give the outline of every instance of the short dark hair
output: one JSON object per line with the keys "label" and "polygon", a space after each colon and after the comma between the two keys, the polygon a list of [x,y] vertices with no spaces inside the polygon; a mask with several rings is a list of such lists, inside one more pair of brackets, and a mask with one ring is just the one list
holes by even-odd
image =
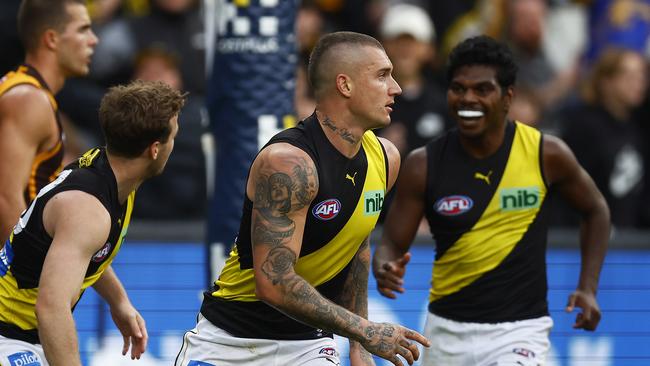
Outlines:
{"label": "short dark hair", "polygon": [[99,112],[99,119],[106,143],[107,149],[110,153],[128,158],[134,158],[138,156],[150,145],[156,141],[167,142],[171,132],[170,119],[179,114],[180,110],[184,104],[186,95],[162,82],[154,82],[134,81],[127,85],[120,85],[110,88],[101,101]]}
{"label": "short dark hair", "polygon": [[511,51],[504,43],[499,42],[488,36],[482,35],[466,39],[458,44],[451,52],[449,56],[447,68],[447,82],[450,83],[456,72],[460,68],[464,66],[484,65],[496,68],[496,77],[497,81],[503,90],[514,85],[516,81],[516,77],[518,69]]}
{"label": "short dark hair", "polygon": [[68,4],[80,4],[85,6],[85,0],[23,0],[20,5],[17,17],[18,34],[26,50],[31,51],[37,48],[40,36],[48,29],[54,29],[61,32],[70,19],[70,15],[67,8]]}
{"label": "short dark hair", "polygon": [[342,31],[327,34],[321,37],[313,49],[310,55],[308,67],[308,79],[311,86],[314,91],[318,91],[324,84],[323,69],[329,66],[323,62],[330,50],[339,45],[370,46],[378,48],[382,50],[384,49],[380,42],[368,35],[354,32]]}

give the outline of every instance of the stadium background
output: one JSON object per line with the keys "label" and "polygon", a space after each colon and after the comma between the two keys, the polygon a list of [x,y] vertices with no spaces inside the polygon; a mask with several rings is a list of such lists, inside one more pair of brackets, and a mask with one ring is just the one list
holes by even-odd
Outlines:
{"label": "stadium background", "polygon": [[[183,333],[194,326],[203,291],[222,252],[227,249],[240,207],[236,192],[241,183],[224,179],[230,190],[218,189],[208,204],[204,193],[220,185],[214,179],[215,155],[196,157],[204,150],[211,151],[215,143],[204,133],[211,128],[213,135],[223,135],[228,128],[239,128],[248,141],[239,141],[235,132],[230,153],[250,156],[274,131],[292,124],[286,113],[291,107],[290,97],[281,98],[282,94],[292,91],[293,83],[281,84],[277,65],[304,65],[304,53],[294,58],[232,56],[230,62],[234,63],[244,90],[237,90],[230,79],[213,80],[206,86],[201,53],[189,46],[196,44],[203,14],[195,8],[183,14],[182,23],[175,17],[156,18],[159,13],[149,11],[148,0],[87,0],[105,52],[111,45],[110,31],[123,28],[125,16],[132,16],[136,29],[145,30],[129,36],[136,39],[135,45],[160,35],[181,24],[161,57],[183,75],[184,90],[190,90],[192,96],[183,114],[181,134],[165,175],[145,184],[138,198],[140,206],[123,248],[113,264],[133,302],[146,319],[150,336],[149,349],[141,361],[132,361],[120,356],[121,338],[112,323],[107,307],[91,289],[86,293],[75,311],[83,363],[90,366],[151,365],[170,365],[180,346]],[[549,297],[551,314],[555,322],[549,366],[650,366],[650,234],[645,226],[618,229],[613,237],[601,278],[598,298],[603,311],[603,320],[597,332],[589,333],[570,329],[575,315],[563,313],[567,295],[576,285],[579,262],[577,229],[555,229],[551,231],[548,256]],[[117,69],[120,55],[97,52],[93,61],[93,72],[88,79],[69,81],[60,96],[61,106],[69,119],[69,150],[72,155],[99,141],[95,105],[107,85],[128,80],[131,71]],[[415,329],[422,329],[433,256],[431,241],[422,235],[417,240],[406,280],[407,292],[396,301],[381,298],[374,289],[374,279],[370,280],[370,319],[399,322]],[[253,37],[247,45],[265,45],[278,34],[261,34],[257,28],[246,28],[246,18],[275,16],[281,20],[277,29],[290,27],[286,21],[295,10],[285,4],[299,2],[291,0],[205,0],[192,2],[211,5],[216,14],[227,14],[205,22],[206,28],[227,24],[222,33],[207,43],[225,39],[238,23],[240,33],[230,35],[235,38]],[[325,14],[323,31],[346,29],[374,34],[371,20],[378,17],[371,6],[366,17],[359,17],[364,6],[402,1],[371,1],[315,0],[303,2]],[[19,0],[3,0],[0,6],[3,71],[21,56],[17,46],[6,42],[15,27],[12,23]],[[483,16],[473,10],[497,9],[505,0],[454,1],[409,1],[424,4],[434,16],[447,4],[464,8],[469,12],[456,11],[455,16]],[[209,88],[219,88],[220,81],[224,90],[240,94],[235,102],[223,102],[226,110],[210,111],[213,118],[220,113],[233,119],[226,128],[208,120],[203,104],[216,96]],[[590,3],[592,10],[605,9],[608,3],[650,4],[648,0],[621,1],[613,0],[574,1],[548,0],[548,4],[559,6],[571,3]],[[232,175],[236,169],[240,180],[247,167],[246,157],[235,161],[223,153],[215,157],[223,160],[221,168]],[[549,26],[549,32],[561,37],[563,47],[576,40],[575,31]],[[272,77],[265,83],[280,86],[279,90],[267,89],[254,82],[244,82],[256,71]],[[120,11],[105,19],[99,13],[101,3],[123,3]],[[630,12],[631,25],[647,38],[649,19],[638,23],[636,15],[649,12]],[[440,32],[436,42],[442,54],[449,45]],[[575,48],[565,47],[554,53],[555,57],[568,57]],[[219,72],[227,67],[210,58],[213,51],[208,49],[207,68],[215,61]],[[314,35],[297,34],[299,40],[314,42]],[[436,28],[452,22],[442,16]],[[219,225],[227,225],[226,232],[215,233]],[[209,251],[206,242],[220,244]],[[616,34],[624,41],[637,39]],[[341,342],[344,357],[348,342]]]}

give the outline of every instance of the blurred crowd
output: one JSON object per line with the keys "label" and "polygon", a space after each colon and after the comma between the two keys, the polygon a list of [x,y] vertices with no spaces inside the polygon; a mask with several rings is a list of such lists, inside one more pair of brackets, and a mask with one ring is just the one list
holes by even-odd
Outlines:
{"label": "blurred crowd", "polygon": [[[512,49],[520,68],[510,117],[563,138],[602,191],[611,207],[613,225],[623,228],[646,228],[650,227],[650,151],[650,98],[647,85],[650,50],[650,0],[457,0],[453,1],[341,0],[302,0],[296,21],[296,36],[299,59],[296,75],[295,114],[300,120],[313,112],[314,102],[305,78],[309,52],[320,36],[330,31],[349,30],[373,35],[382,42],[394,66],[394,76],[404,91],[397,99],[391,125],[378,133],[394,142],[404,156],[454,125],[447,112],[444,72],[447,53],[455,44],[469,36],[484,34],[506,41]],[[96,112],[101,97],[109,86],[133,79],[161,80],[189,92],[190,97],[180,119],[181,128],[166,172],[140,188],[135,214],[142,218],[178,220],[203,218],[205,213],[206,171],[201,139],[208,126],[204,103],[206,85],[205,64],[206,48],[202,0],[88,0],[94,30],[99,38],[88,77],[69,80],[57,98],[66,119],[67,150],[71,158],[101,140]],[[23,55],[15,30],[19,0],[3,0],[0,4],[0,50],[0,72],[4,73],[21,63]],[[554,226],[574,226],[578,219],[567,209],[555,202]]]}

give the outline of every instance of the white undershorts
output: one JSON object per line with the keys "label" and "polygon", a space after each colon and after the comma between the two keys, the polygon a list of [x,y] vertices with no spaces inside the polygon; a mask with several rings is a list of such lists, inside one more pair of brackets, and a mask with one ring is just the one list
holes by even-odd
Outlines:
{"label": "white undershorts", "polygon": [[450,365],[459,366],[533,366],[544,365],[550,346],[549,334],[553,324],[552,319],[547,316],[519,321],[489,324],[483,323],[477,323],[459,322],[440,317],[428,312],[424,334],[431,342],[431,347],[424,348],[421,366],[446,366]]}
{"label": "white undershorts", "polygon": [[0,366],[49,366],[48,362],[46,361],[43,349],[40,344],[33,344],[26,342],[1,336],[0,337]]}
{"label": "white undershorts", "polygon": [[328,337],[309,340],[282,340],[243,338],[235,337],[214,325],[199,314],[199,318],[196,327],[192,330],[185,333],[182,347],[175,361],[175,366],[276,366],[297,365],[320,366],[336,366],[341,364],[336,342]]}

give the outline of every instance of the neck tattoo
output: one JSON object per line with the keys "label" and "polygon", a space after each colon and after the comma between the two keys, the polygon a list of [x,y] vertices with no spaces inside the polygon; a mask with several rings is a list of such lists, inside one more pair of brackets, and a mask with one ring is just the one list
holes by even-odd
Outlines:
{"label": "neck tattoo", "polygon": [[325,116],[325,117],[321,124],[337,134],[345,141],[351,144],[355,144],[358,142],[358,138],[353,135],[348,129],[344,128],[338,128],[334,123],[329,117]]}

